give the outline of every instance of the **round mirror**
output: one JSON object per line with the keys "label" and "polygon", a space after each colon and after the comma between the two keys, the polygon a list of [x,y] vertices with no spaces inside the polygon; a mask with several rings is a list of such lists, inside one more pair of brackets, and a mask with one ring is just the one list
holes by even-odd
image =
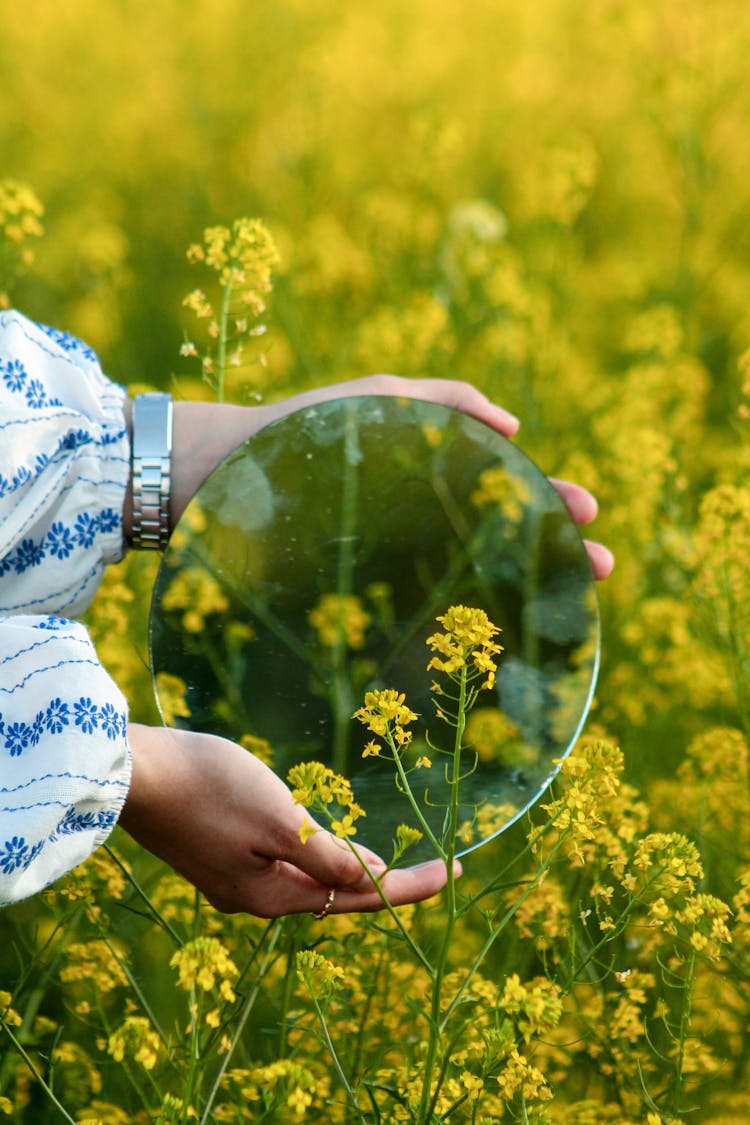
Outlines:
{"label": "round mirror", "polygon": [[[542,472],[516,447],[483,423],[445,407],[411,399],[371,396],[335,400],[298,411],[261,430],[230,456],[203,485],[180,520],[159,568],[151,614],[151,660],[159,706],[166,724],[225,735],[266,758],[282,779],[296,762],[318,759],[349,778],[366,816],[357,822],[357,839],[388,858],[398,824],[417,826],[415,816],[395,783],[394,762],[361,753],[371,735],[352,716],[369,689],[396,688],[419,718],[407,754],[412,788],[435,834],[442,831],[447,795],[445,771],[428,744],[450,745],[454,733],[437,718],[426,638],[440,629],[435,619],[453,605],[481,608],[501,631],[497,638],[503,647],[494,688],[482,691],[468,718],[465,736],[468,775],[461,786],[460,839],[464,852],[499,834],[541,795],[579,734],[591,700],[598,666],[599,620],[594,582],[583,542],[561,499]],[[408,863],[428,855],[422,844],[406,853]]]}

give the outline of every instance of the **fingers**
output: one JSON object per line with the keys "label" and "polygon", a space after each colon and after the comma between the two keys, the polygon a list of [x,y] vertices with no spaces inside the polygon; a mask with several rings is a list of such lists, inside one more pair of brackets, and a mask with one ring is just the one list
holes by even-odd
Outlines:
{"label": "fingers", "polygon": [[584,525],[593,521],[598,513],[598,505],[594,496],[584,488],[571,482],[563,481],[550,477],[550,482],[562,498],[572,517],[577,524]]}
{"label": "fingers", "polygon": [[597,580],[603,580],[609,577],[614,569],[615,561],[613,554],[607,547],[600,543],[584,539],[584,544],[586,548],[594,577]]}
{"label": "fingers", "polygon": [[[445,865],[440,859],[410,868],[390,870],[381,880],[382,895],[361,868],[357,887],[334,887],[312,879],[291,863],[271,862],[264,871],[257,870],[240,883],[235,883],[228,894],[210,897],[213,905],[226,913],[245,912],[259,917],[272,918],[291,914],[320,913],[330,903],[326,915],[380,911],[385,907],[384,896],[393,907],[429,899],[443,888],[447,880]],[[461,865],[456,860],[453,874],[461,875]]]}
{"label": "fingers", "polygon": [[506,437],[514,436],[519,427],[519,421],[513,414],[494,404],[482,393],[471,385],[457,380],[428,378],[424,379],[406,378],[389,374],[377,374],[304,392],[280,403],[265,407],[267,422],[295,410],[336,398],[370,395],[385,395],[422,400],[457,409],[484,422]]}
{"label": "fingers", "polygon": [[[574,483],[550,478],[550,481],[558,492],[575,522],[579,525],[585,525],[594,520],[598,512],[598,505],[594,496],[584,488]],[[584,541],[594,577],[598,580],[606,579],[613,572],[615,560],[612,552],[601,543],[585,540]]]}
{"label": "fingers", "polygon": [[[410,868],[390,870],[382,879],[381,888],[389,903],[394,907],[425,900],[436,894],[445,886],[447,879],[445,864],[440,860],[434,860]],[[331,913],[370,912],[383,909],[384,904],[381,896],[375,888],[364,887],[358,891],[347,889],[337,891]],[[454,874],[457,878],[461,873],[461,866],[457,860],[454,864]]]}
{"label": "fingers", "polygon": [[520,427],[519,419],[508,411],[492,402],[476,388],[469,384],[453,380],[431,379],[403,379],[397,376],[384,375],[375,377],[385,382],[383,393],[402,394],[408,397],[436,403],[459,410],[485,423],[506,437],[514,436]]}

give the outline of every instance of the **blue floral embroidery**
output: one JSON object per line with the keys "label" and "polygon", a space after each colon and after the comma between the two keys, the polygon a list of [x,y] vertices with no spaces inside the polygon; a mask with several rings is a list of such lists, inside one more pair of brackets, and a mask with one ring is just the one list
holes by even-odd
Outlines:
{"label": "blue floral embroidery", "polygon": [[44,711],[39,711],[31,724],[30,733],[30,746],[36,746],[43,735],[45,727],[45,715]]}
{"label": "blue floral embroidery", "polygon": [[5,874],[9,874],[19,869],[23,870],[27,868],[40,851],[43,845],[43,841],[39,841],[33,846],[27,844],[24,837],[13,836],[10,840],[6,840],[0,848],[0,870]]}
{"label": "blue floral embroidery", "polygon": [[110,740],[116,740],[121,732],[121,716],[112,703],[108,702],[101,708],[99,716],[101,723],[102,729]]}
{"label": "blue floral embroidery", "polygon": [[83,733],[90,734],[97,728],[99,719],[99,709],[89,697],[81,697],[74,705],[75,724],[81,728]]}
{"label": "blue floral embroidery", "polygon": [[79,430],[69,432],[61,439],[60,446],[60,450],[73,451],[85,445],[91,444],[93,440],[92,434],[82,428],[77,429]]}
{"label": "blue floral embroidery", "polygon": [[95,352],[79,338],[50,326],[45,325],[37,322],[37,326],[52,340],[66,352],[77,352],[93,362],[97,362],[97,357]]}
{"label": "blue floral embroidery", "polygon": [[53,524],[47,536],[47,544],[51,555],[59,559],[65,559],[71,554],[75,546],[75,543],[72,535],[70,529],[58,521]]}
{"label": "blue floral embroidery", "polygon": [[112,508],[103,508],[100,512],[97,518],[98,526],[99,531],[104,534],[111,533],[121,526],[122,519],[121,514]]}
{"label": "blue floral embroidery", "polygon": [[50,702],[45,714],[45,719],[47,730],[51,733],[56,734],[61,733],[64,728],[69,725],[69,706],[58,697]]}
{"label": "blue floral embroidery", "polygon": [[25,393],[25,397],[28,404],[32,409],[41,409],[48,405],[48,398],[43,384],[39,379],[33,378],[27,386]]}
{"label": "blue floral embroidery", "polygon": [[49,837],[52,842],[60,835],[68,835],[76,831],[95,830],[105,829],[113,826],[117,818],[117,813],[113,811],[108,811],[77,813],[72,809],[68,809],[65,814]]}
{"label": "blue floral embroidery", "polygon": [[82,513],[76,518],[75,528],[76,542],[82,547],[87,549],[91,547],[95,539],[97,531],[97,518],[87,513]]}
{"label": "blue floral embroidery", "polygon": [[31,727],[22,722],[17,722],[13,723],[9,723],[5,732],[5,746],[11,756],[19,756],[27,749],[31,741]]}
{"label": "blue floral embroidery", "polygon": [[34,628],[53,631],[63,628],[67,628],[71,623],[69,619],[64,618],[52,615],[48,616],[34,624]]}
{"label": "blue floral embroidery", "polygon": [[17,392],[23,390],[26,382],[26,372],[24,367],[20,360],[13,359],[6,362],[3,372],[3,380],[10,391]]}
{"label": "blue floral embroidery", "polygon": [[127,726],[127,713],[119,710],[110,700],[98,705],[89,696],[83,696],[70,702],[57,697],[51,700],[47,706],[36,713],[31,722],[15,721],[11,722],[0,715],[0,748],[4,748],[12,757],[16,757],[38,744],[45,736],[60,735],[73,724],[83,734],[91,735],[100,729],[109,740],[115,741],[119,737],[126,738]]}
{"label": "blue floral embroidery", "polygon": [[30,568],[40,565],[46,554],[43,543],[37,543],[33,540],[29,538],[23,540],[16,550],[13,560],[13,566],[17,574],[19,574]]}
{"label": "blue floral embroidery", "polygon": [[13,489],[16,489],[33,479],[33,474],[27,466],[19,466],[14,475],[12,482]]}
{"label": "blue floral embroidery", "polygon": [[24,539],[16,549],[0,559],[0,578],[12,568],[17,574],[21,574],[30,568],[38,566],[48,554],[58,560],[66,560],[77,546],[88,550],[94,543],[97,535],[111,533],[121,526],[122,519],[120,513],[109,507],[96,514],[85,512],[78,515],[74,527],[69,527],[58,520],[53,524],[45,537],[37,542],[30,538]]}

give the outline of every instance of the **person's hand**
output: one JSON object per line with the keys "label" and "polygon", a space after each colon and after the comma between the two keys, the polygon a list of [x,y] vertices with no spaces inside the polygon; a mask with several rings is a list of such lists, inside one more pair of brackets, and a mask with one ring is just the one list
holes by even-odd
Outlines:
{"label": "person's hand", "polygon": [[[342,397],[369,395],[389,395],[409,397],[436,403],[459,410],[485,423],[506,437],[513,437],[519,429],[520,422],[513,414],[494,404],[476,388],[464,382],[442,379],[416,379],[380,374],[316,389],[257,409],[264,425],[306,406]],[[560,494],[575,522],[580,525],[586,525],[595,519],[599,507],[592,494],[579,485],[550,478],[551,482]],[[607,578],[613,570],[614,558],[610,550],[600,543],[584,540],[594,576],[598,581]]]}
{"label": "person's hand", "polygon": [[[298,830],[309,814],[294,802],[288,788],[271,770],[246,750],[219,736],[129,724],[128,737],[133,757],[133,777],[120,824],[136,841],[177,870],[206,896],[211,904],[225,913],[244,912],[266,918],[296,913],[319,912],[325,907],[330,890],[336,891],[330,914],[381,910],[383,899],[346,843],[320,828],[303,845]],[[437,893],[447,881],[444,864],[438,860],[410,868],[390,871],[382,877],[382,889],[392,906],[423,900]],[[360,847],[363,860],[379,880],[386,864],[372,852]]]}
{"label": "person's hand", "polygon": [[[254,407],[206,402],[175,402],[172,459],[172,489],[170,501],[170,522],[175,526],[185,508],[206,478],[232,451],[265,426],[302,408],[338,398],[368,395],[386,395],[416,398],[460,410],[488,425],[506,437],[512,437],[520,426],[514,415],[494,404],[471,384],[449,379],[416,379],[380,374],[313,389],[280,401]],[[574,484],[553,480],[576,523],[583,525],[594,519],[597,512],[597,501],[586,489]],[[611,572],[615,563],[611,553],[603,544],[585,540],[594,578],[605,579]],[[123,509],[123,530],[127,540],[130,532],[133,498],[128,488]],[[126,403],[126,419],[130,426],[130,406]]]}

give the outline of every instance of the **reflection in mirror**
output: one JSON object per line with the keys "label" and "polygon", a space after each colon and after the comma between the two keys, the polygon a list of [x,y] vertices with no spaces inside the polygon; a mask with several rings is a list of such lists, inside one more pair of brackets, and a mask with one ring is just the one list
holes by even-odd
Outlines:
{"label": "reflection in mirror", "polygon": [[[265,428],[233,453],[209,478],[183,515],[160,566],[151,614],[151,656],[158,699],[165,723],[225,735],[267,760],[283,779],[295,763],[318,759],[351,779],[356,799],[366,810],[355,838],[388,857],[398,824],[416,825],[415,815],[396,786],[393,761],[362,752],[370,736],[352,717],[369,690],[396,688],[418,716],[405,760],[413,790],[434,833],[441,834],[447,796],[445,769],[428,745],[438,737],[426,639],[438,629],[436,618],[454,604],[481,608],[498,628],[502,648],[495,685],[481,693],[468,719],[464,740],[468,775],[461,787],[460,843],[466,851],[497,835],[543,792],[579,733],[590,703],[598,666],[599,624],[595,586],[583,542],[555,489],[524,454],[486,425],[447,407],[406,399],[380,396],[340,399],[299,411]],[[418,846],[407,855],[409,863],[429,854]]]}

